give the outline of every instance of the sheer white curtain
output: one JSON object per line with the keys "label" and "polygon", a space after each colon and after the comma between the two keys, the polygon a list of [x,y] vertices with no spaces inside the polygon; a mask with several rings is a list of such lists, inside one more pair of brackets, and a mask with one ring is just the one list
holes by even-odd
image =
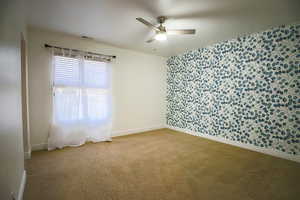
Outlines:
{"label": "sheer white curtain", "polygon": [[78,146],[83,144],[88,141],[96,142],[103,141],[111,141],[111,104],[110,73],[110,66],[107,60],[102,59],[81,53],[64,50],[59,50],[52,49],[53,81],[53,118],[48,140],[48,151],[57,148],[62,148],[66,146]]}

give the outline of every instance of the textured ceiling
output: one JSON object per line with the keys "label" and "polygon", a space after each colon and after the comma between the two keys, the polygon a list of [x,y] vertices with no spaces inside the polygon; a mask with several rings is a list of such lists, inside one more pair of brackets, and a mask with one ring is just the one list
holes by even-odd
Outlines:
{"label": "textured ceiling", "polygon": [[[146,52],[163,56],[169,56],[179,54],[189,50],[210,45],[217,42],[229,39],[234,38],[240,35],[261,31],[274,26],[300,21],[300,0],[27,0],[27,19],[29,25],[50,30],[76,35],[85,35],[93,38],[98,41],[120,47]],[[154,33],[150,29],[134,19],[137,17],[142,17],[156,24],[156,17],[161,15],[167,16],[166,27],[171,29],[186,28],[196,28],[196,35],[168,36],[168,40],[163,42],[156,41],[150,44],[144,42]]]}

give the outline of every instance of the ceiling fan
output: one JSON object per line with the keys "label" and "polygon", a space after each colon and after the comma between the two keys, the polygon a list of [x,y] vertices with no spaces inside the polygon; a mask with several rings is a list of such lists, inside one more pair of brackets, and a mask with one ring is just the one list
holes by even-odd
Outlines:
{"label": "ceiling fan", "polygon": [[167,35],[176,35],[191,34],[195,34],[197,30],[193,29],[166,29],[166,28],[163,24],[167,18],[163,16],[161,16],[157,18],[157,20],[159,24],[159,26],[156,26],[152,24],[146,20],[140,17],[135,19],[147,26],[153,29],[153,31],[154,29],[156,34],[150,39],[145,42],[149,43],[152,42],[155,40],[162,41],[167,39]]}

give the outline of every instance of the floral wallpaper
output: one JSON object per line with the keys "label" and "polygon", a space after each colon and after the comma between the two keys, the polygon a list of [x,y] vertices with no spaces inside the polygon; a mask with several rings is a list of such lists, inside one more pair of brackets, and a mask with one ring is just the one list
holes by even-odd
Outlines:
{"label": "floral wallpaper", "polygon": [[210,135],[261,147],[275,149],[291,154],[300,154],[300,30],[300,24],[282,26],[258,33],[219,43],[208,47],[190,51],[181,55],[170,57],[167,62],[168,67],[167,76],[167,125],[174,127],[190,130],[198,133]]}

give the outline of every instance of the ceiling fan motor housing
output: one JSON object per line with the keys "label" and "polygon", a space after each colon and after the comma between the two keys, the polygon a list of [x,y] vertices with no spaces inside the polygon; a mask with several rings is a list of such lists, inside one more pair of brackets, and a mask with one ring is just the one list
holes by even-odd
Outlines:
{"label": "ceiling fan motor housing", "polygon": [[166,32],[166,28],[162,25],[165,21],[166,19],[167,18],[163,16],[159,16],[157,19],[160,24],[158,27],[159,30],[161,30],[157,32]]}
{"label": "ceiling fan motor housing", "polygon": [[166,18],[165,16],[159,16],[157,19],[160,24],[163,24],[165,22]]}
{"label": "ceiling fan motor housing", "polygon": [[157,28],[161,31],[156,31],[159,32],[166,32],[166,28],[163,26],[161,25]]}

